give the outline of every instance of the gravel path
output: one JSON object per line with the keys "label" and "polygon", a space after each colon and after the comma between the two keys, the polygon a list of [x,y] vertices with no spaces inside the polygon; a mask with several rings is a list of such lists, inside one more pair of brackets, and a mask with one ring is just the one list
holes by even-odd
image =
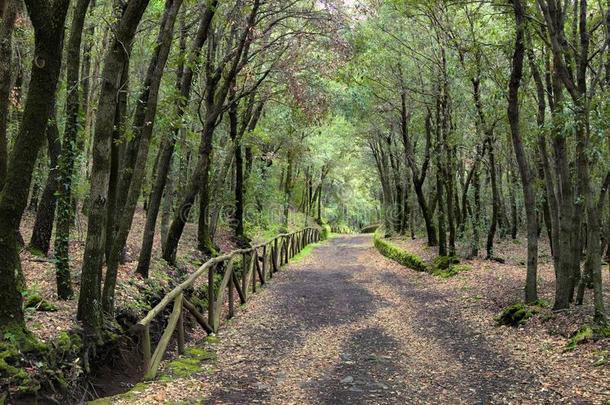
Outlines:
{"label": "gravel path", "polygon": [[217,371],[209,377],[210,389],[208,403],[500,403],[529,398],[541,403],[554,402],[550,392],[543,389],[533,376],[500,353],[480,334],[460,319],[460,311],[451,298],[422,289],[417,279],[410,280],[409,271],[382,257],[373,249],[370,236],[338,237],[315,250],[311,256],[280,274],[220,335]]}
{"label": "gravel path", "polygon": [[[558,374],[545,360],[533,368],[527,358],[528,354],[519,349],[519,337],[487,331],[469,315],[463,291],[439,288],[437,278],[406,269],[383,257],[373,248],[370,235],[338,237],[322,245],[303,260],[278,273],[219,333],[220,343],[214,345],[218,358],[209,371],[195,377],[151,386],[141,395],[142,403],[177,401],[181,403],[360,404],[460,404],[525,403],[529,404],[596,403],[574,393],[562,382],[548,379],[547,374]],[[565,376],[557,378],[568,382]]]}

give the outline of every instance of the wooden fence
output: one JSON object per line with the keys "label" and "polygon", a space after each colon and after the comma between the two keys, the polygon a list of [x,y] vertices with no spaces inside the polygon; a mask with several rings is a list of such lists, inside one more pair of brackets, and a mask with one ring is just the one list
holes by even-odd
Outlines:
{"label": "wooden fence", "polygon": [[[227,319],[233,318],[235,311],[235,300],[234,291],[236,291],[241,304],[245,304],[249,298],[250,292],[255,293],[258,285],[263,285],[291,258],[302,250],[307,244],[318,242],[322,236],[318,228],[306,228],[297,232],[279,235],[269,241],[247,249],[237,250],[222,256],[216,257],[203,264],[200,268],[169,293],[134,326],[141,335],[141,341],[144,364],[144,379],[151,379],[155,377],[173,335],[177,334],[178,353],[183,355],[185,342],[184,309],[191,314],[200,326],[209,334],[217,332],[221,322],[222,310],[225,304],[225,298],[228,298],[228,310]],[[208,284],[208,298],[207,319],[185,296],[184,291],[192,286],[200,278],[207,274]],[[152,322],[172,302],[172,311],[165,329],[154,351],[150,334],[150,326]],[[242,258],[242,270],[240,274],[234,271],[234,265],[237,258]],[[223,274],[220,286],[216,290],[214,280],[216,273]]]}

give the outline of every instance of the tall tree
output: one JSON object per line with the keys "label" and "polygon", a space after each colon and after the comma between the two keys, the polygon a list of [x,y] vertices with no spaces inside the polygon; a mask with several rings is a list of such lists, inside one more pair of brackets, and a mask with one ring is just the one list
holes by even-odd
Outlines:
{"label": "tall tree", "polygon": [[77,316],[91,335],[99,336],[102,324],[102,307],[101,284],[102,266],[105,249],[107,208],[110,174],[110,153],[118,93],[120,88],[122,72],[129,59],[129,51],[139,23],[150,0],[131,0],[117,8],[117,21],[112,31],[113,38],[105,56],[102,77],[102,86],[98,103],[93,144],[93,163],[91,173],[90,203],[86,241]]}
{"label": "tall tree", "polygon": [[77,152],[77,137],[79,128],[80,98],[80,67],[82,35],[90,0],[77,0],[74,7],[70,33],[67,46],[66,77],[67,88],[66,97],[66,120],[63,138],[62,149],[58,164],[59,176],[58,199],[56,221],[55,250],[56,274],[58,296],[62,299],[70,299],[73,295],[70,273],[70,257],[69,253],[70,231],[74,218],[74,211],[72,201],[72,189],[75,161]]}
{"label": "tall tree", "polygon": [[27,97],[21,125],[13,147],[8,165],[6,178],[0,197],[0,290],[4,293],[0,294],[0,329],[5,330],[12,327],[19,329],[24,327],[23,313],[21,307],[21,296],[17,288],[16,276],[20,270],[20,262],[17,236],[22,215],[25,209],[35,161],[31,156],[36,156],[44,141],[45,129],[54,100],[61,66],[65,20],[70,0],[56,0],[52,2],[42,2],[34,0],[25,0],[26,5],[35,33],[35,48]]}
{"label": "tall tree", "polygon": [[532,303],[538,299],[537,292],[538,231],[538,225],[536,209],[536,200],[531,169],[528,162],[521,134],[519,102],[519,90],[522,78],[525,54],[525,31],[526,17],[525,8],[521,0],[512,0],[515,19],[516,35],[508,93],[508,118],[512,136],[513,146],[519,169],[524,196],[524,200],[527,219],[527,236],[528,240],[527,257],[527,274],[525,290],[525,302]]}

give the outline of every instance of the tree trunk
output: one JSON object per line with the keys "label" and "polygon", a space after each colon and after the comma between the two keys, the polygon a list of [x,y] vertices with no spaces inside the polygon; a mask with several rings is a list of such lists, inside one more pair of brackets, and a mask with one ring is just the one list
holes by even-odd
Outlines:
{"label": "tree trunk", "polygon": [[49,117],[46,129],[47,140],[48,144],[48,153],[50,161],[49,173],[46,183],[38,208],[29,247],[32,252],[40,253],[46,256],[49,251],[51,238],[55,216],[55,210],[57,201],[56,196],[58,185],[60,180],[58,166],[58,162],[61,151],[61,147],[55,109],[55,105],[53,105]]}
{"label": "tree trunk", "polygon": [[489,138],[488,143],[489,169],[491,181],[492,195],[492,212],[490,225],[487,236],[486,249],[487,255],[487,259],[490,260],[494,258],[493,246],[497,227],[500,202],[497,181],[496,165],[495,158],[494,143],[493,139]]}
{"label": "tree trunk", "polygon": [[[155,180],[151,194],[140,253],[138,265],[136,272],[147,278],[151,258],[156,222],[169,171],[170,171],[173,152],[180,130],[179,125],[171,129],[172,136],[163,139],[160,149]],[[193,41],[187,63],[179,70],[178,85],[180,93],[176,108],[178,117],[175,122],[180,122],[180,118],[184,116],[190,97],[195,68],[203,45],[207,39],[211,22],[216,10],[217,0],[210,0],[201,21],[196,36]],[[162,242],[163,250],[167,245],[168,229]],[[173,198],[173,193],[166,193],[166,198]],[[162,256],[166,257],[164,249]]]}
{"label": "tree trunk", "polygon": [[67,50],[67,69],[66,120],[62,149],[59,161],[59,179],[55,245],[55,252],[57,291],[60,299],[71,299],[73,295],[70,273],[69,252],[70,230],[74,216],[74,207],[71,200],[75,160],[76,159],[79,118],[79,78],[82,35],[86,15],[90,0],[77,0],[74,10]]}
{"label": "tree trunk", "polygon": [[141,18],[150,0],[130,0],[125,6],[113,30],[114,38],[105,57],[102,78],[102,84],[96,117],[93,153],[93,164],[91,174],[90,204],[87,233],[81,279],[81,286],[77,317],[83,324],[87,332],[99,337],[102,321],[101,290],[102,263],[105,250],[108,193],[110,177],[111,158],[111,147],[118,92],[120,88],[122,72],[129,58],[129,50]]}
{"label": "tree trunk", "polygon": [[[601,259],[602,255],[601,244],[601,222],[600,220],[604,205],[607,192],[610,185],[610,173],[608,171],[601,189],[597,204],[593,200],[593,198],[589,198],[587,202],[588,234],[587,256],[585,267],[585,273],[589,275],[594,291],[594,323],[601,327],[607,327],[608,323],[605,310],[602,281],[602,272]],[[585,283],[590,280],[583,280],[580,287],[584,289]],[[592,189],[589,193],[593,194]],[[582,296],[580,298],[582,304]]]}
{"label": "tree trunk", "polygon": [[0,22],[0,190],[2,190],[6,176],[8,160],[8,145],[7,134],[10,99],[10,95],[12,83],[12,38],[18,10],[18,0],[7,0],[2,18]]}
{"label": "tree trunk", "polygon": [[536,198],[534,189],[532,172],[528,162],[522,139],[520,125],[519,94],[523,72],[523,68],[525,49],[524,39],[526,19],[524,7],[521,0],[513,0],[513,7],[516,23],[516,33],[515,48],[512,60],[512,68],[509,85],[508,118],[512,134],[513,146],[521,177],[527,221],[527,236],[528,240],[527,257],[527,271],[525,291],[525,303],[531,303],[537,301],[537,271],[538,249],[538,226],[536,208]]}
{"label": "tree trunk", "polygon": [[473,174],[474,200],[474,211],[471,218],[473,233],[470,257],[477,258],[479,254],[480,237],[481,215],[481,197],[480,193],[481,189],[479,166],[478,165]]}
{"label": "tree trunk", "polygon": [[114,313],[114,294],[119,263],[121,254],[125,246],[132,223],[135,210],[141,191],[146,172],[146,165],[149,151],[149,147],[156,116],[158,97],[162,77],[171,47],[175,22],[183,0],[166,0],[166,7],[157,40],[157,47],[151,59],[144,85],[144,89],[135,112],[133,127],[138,148],[133,165],[125,165],[124,177],[129,172],[128,178],[122,178],[119,189],[119,195],[127,196],[117,206],[117,214],[120,219],[107,262],[107,269],[103,292],[103,310],[110,314]]}
{"label": "tree trunk", "polygon": [[3,189],[0,195],[0,292],[0,330],[7,331],[13,329],[17,331],[25,328],[21,302],[21,295],[18,290],[16,276],[20,271],[20,262],[17,236],[21,218],[27,203],[27,197],[32,177],[36,156],[44,141],[45,129],[56,91],[61,64],[64,24],[69,4],[69,0],[56,0],[52,9],[48,4],[33,0],[26,0],[26,5],[35,29],[35,48],[30,83],[21,126],[14,144]]}
{"label": "tree trunk", "polygon": [[112,245],[116,235],[117,217],[122,198],[119,188],[122,158],[125,147],[123,140],[123,135],[126,129],[127,107],[129,92],[129,60],[127,60],[124,65],[121,75],[120,85],[118,91],[110,151],[110,167],[108,191],[108,200],[107,204],[105,253],[106,261],[110,257]]}
{"label": "tree trunk", "polygon": [[235,202],[234,227],[236,236],[241,242],[244,237],[244,186],[243,163],[243,157],[241,141],[241,136],[238,136],[238,129],[237,104],[234,100],[229,110],[230,132],[231,138],[234,143],[235,177]]}

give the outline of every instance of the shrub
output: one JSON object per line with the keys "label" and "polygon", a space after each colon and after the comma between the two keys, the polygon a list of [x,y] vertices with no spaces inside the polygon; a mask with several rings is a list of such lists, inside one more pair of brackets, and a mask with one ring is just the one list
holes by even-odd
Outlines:
{"label": "shrub", "polygon": [[428,269],[423,260],[417,256],[405,251],[384,238],[383,237],[380,229],[374,234],[374,244],[377,250],[384,256],[397,262],[402,265],[417,271],[427,271]]}
{"label": "shrub", "polygon": [[321,233],[320,237],[322,241],[325,240],[327,240],[330,236],[332,231],[330,225],[326,224],[323,224],[321,227]]}

